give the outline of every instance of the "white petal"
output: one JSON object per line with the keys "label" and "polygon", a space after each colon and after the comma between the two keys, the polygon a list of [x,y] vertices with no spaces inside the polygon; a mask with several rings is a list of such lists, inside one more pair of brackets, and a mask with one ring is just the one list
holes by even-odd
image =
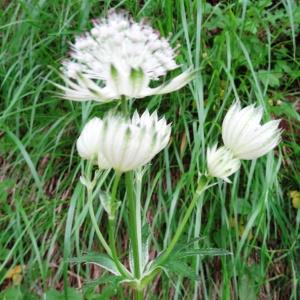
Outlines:
{"label": "white petal", "polygon": [[101,137],[102,123],[101,119],[97,118],[93,118],[85,125],[78,139],[76,144],[77,148],[79,154],[82,158],[92,160],[97,159],[97,158],[99,147]]}
{"label": "white petal", "polygon": [[105,158],[102,152],[100,150],[98,153],[98,165],[99,169],[103,169],[103,170],[112,168],[112,167],[109,163]]}
{"label": "white petal", "polygon": [[239,102],[236,102],[231,106],[224,119],[222,126],[222,135],[225,146],[232,151],[235,156],[240,159],[255,159],[265,154],[274,148],[279,142],[280,138],[279,121],[273,121],[269,122],[264,125],[260,125],[263,113],[262,107],[255,107],[251,105],[241,109]]}
{"label": "white petal", "polygon": [[196,72],[191,72],[190,68],[184,72],[171,80],[171,81],[158,87],[154,88],[148,88],[144,90],[140,97],[143,97],[151,95],[157,95],[166,94],[180,89],[187,84],[192,80],[195,73]]}
{"label": "white petal", "polygon": [[149,162],[154,156],[166,146],[169,140],[171,130],[170,125],[167,125],[165,121],[158,126],[159,121],[156,112],[150,115],[148,111],[146,110],[141,117],[135,112],[131,120],[129,120],[120,116],[108,114],[103,122],[101,133],[101,138],[99,143],[98,162],[100,168],[109,168],[111,167],[120,172],[124,172],[138,168]]}
{"label": "white petal", "polygon": [[[97,22],[90,32],[86,33],[82,36],[78,37],[73,45],[69,60],[63,63],[63,70],[66,86],[64,97],[71,100],[80,101],[84,101],[93,100],[103,102],[110,101],[114,99],[118,99],[122,96],[129,98],[141,98],[147,95],[156,94],[164,94],[179,89],[189,82],[191,73],[185,72],[174,79],[168,84],[152,90],[149,86],[152,80],[158,80],[161,76],[165,76],[167,72],[178,67],[174,58],[176,53],[169,43],[167,39],[159,36],[159,33],[143,22],[139,23],[134,22],[129,16],[122,13],[111,14]],[[70,83],[68,79],[75,82]],[[115,70],[112,72],[112,65]]]}
{"label": "white petal", "polygon": [[91,80],[87,78],[78,80],[78,83],[76,83],[64,76],[63,75],[63,79],[68,87],[65,87],[61,85],[55,84],[55,86],[62,90],[64,93],[63,97],[75,101],[84,101],[95,100],[101,102],[107,102],[112,100],[115,96],[113,93],[104,88],[101,88],[98,86]]}
{"label": "white petal", "polygon": [[[130,152],[128,151],[127,155],[124,162],[124,167],[126,171],[139,168],[141,166],[147,163],[145,159],[151,150],[150,151],[149,139],[148,135],[142,129],[138,131],[137,130],[135,137],[135,139],[131,141],[131,145]],[[134,147],[135,142],[138,146],[137,148],[136,144]]]}
{"label": "white petal", "polygon": [[230,141],[229,138],[229,134],[231,134],[232,127],[233,129],[234,127],[234,119],[236,115],[240,110],[241,109],[240,102],[238,101],[236,101],[229,109],[223,121],[222,128],[222,135],[223,141],[226,146],[228,145]]}

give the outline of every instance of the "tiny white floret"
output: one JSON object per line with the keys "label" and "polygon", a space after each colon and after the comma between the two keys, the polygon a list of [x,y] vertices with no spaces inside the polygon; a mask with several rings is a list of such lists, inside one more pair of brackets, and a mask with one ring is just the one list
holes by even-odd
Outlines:
{"label": "tiny white floret", "polygon": [[94,100],[100,102],[106,102],[123,97],[130,98],[141,98],[152,95],[159,94],[165,94],[180,89],[192,79],[192,74],[189,69],[185,71],[166,84],[163,84],[156,87],[150,87],[150,82],[159,80],[163,76],[169,71],[179,67],[175,61],[176,52],[170,45],[168,40],[160,36],[158,32],[144,22],[137,23],[124,11],[119,13],[112,11],[107,17],[95,22],[94,26],[90,32],[77,38],[71,49],[70,59],[63,62],[62,77],[66,86],[57,85],[63,92],[63,97],[70,100],[79,101],[83,101]]}

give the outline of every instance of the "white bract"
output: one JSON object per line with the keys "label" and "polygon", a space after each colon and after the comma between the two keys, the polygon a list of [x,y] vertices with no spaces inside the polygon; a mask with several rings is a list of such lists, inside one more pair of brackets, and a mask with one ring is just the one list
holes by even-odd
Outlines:
{"label": "white bract", "polygon": [[99,144],[101,138],[100,134],[102,126],[102,120],[98,118],[93,118],[85,125],[78,139],[76,144],[78,153],[82,158],[90,160],[95,160],[97,161],[98,154]]}
{"label": "white bract", "polygon": [[170,93],[181,88],[191,80],[193,74],[188,70],[183,72],[168,83],[152,88],[149,85],[152,80],[159,80],[160,77],[166,75],[168,71],[179,67],[174,60],[175,52],[169,44],[168,40],[160,36],[158,32],[145,23],[135,23],[128,14],[124,12],[120,13],[112,12],[107,17],[95,22],[94,27],[91,31],[83,36],[77,38],[73,45],[70,59],[63,63],[63,72],[62,76],[65,82],[66,86],[57,85],[64,91],[64,98],[77,101],[84,101],[93,100],[101,102],[107,102],[115,99],[119,99],[123,96],[129,98],[141,98],[149,95]]}
{"label": "white bract", "polygon": [[252,160],[264,155],[277,146],[280,141],[281,130],[278,128],[280,120],[269,121],[263,125],[260,124],[263,114],[263,109],[261,106],[255,107],[253,104],[242,109],[240,103],[236,102],[229,109],[224,119],[222,126],[222,136],[224,144],[233,154],[237,158],[245,160]]}
{"label": "white bract", "polygon": [[211,176],[220,178],[230,183],[228,177],[237,171],[240,167],[240,160],[252,160],[264,155],[277,146],[280,141],[281,130],[278,128],[280,121],[278,120],[270,121],[262,125],[260,124],[263,113],[263,109],[261,106],[255,107],[253,104],[242,109],[240,103],[236,102],[229,109],[224,119],[222,126],[222,135],[224,146],[217,149],[217,145],[207,149],[207,159],[208,175]]}
{"label": "white bract", "polygon": [[115,116],[111,115],[104,119],[101,134],[101,138],[99,146],[98,159],[99,168],[114,168],[116,171],[123,172],[136,169],[146,164],[159,152],[164,148],[165,148],[170,138],[171,129],[170,125],[167,125],[166,120],[163,118],[159,120],[156,111],[151,116],[148,111],[145,111],[140,117],[136,111],[131,119],[126,119],[120,116]]}
{"label": "white bract", "polygon": [[90,122],[96,119],[94,119],[87,123],[80,136],[77,142],[77,148],[81,157],[89,159],[93,158],[96,150],[98,163],[100,169],[108,169],[112,168],[119,172],[124,172],[136,169],[146,164],[159,152],[166,146],[170,138],[171,128],[166,122],[164,118],[159,120],[156,112],[150,115],[146,110],[140,117],[136,111],[131,119],[127,119],[120,115],[109,114],[102,120],[97,118],[97,126],[91,126]]}
{"label": "white bract", "polygon": [[232,182],[227,178],[234,173],[239,169],[241,164],[239,159],[235,158],[230,150],[226,149],[225,147],[221,147],[217,149],[217,144],[212,147],[207,149],[207,157],[208,175],[214,177],[220,178],[227,182]]}

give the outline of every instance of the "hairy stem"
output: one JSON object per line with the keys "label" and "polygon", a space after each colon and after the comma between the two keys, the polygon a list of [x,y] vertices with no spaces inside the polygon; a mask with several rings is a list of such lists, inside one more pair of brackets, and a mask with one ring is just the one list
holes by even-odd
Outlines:
{"label": "hairy stem", "polygon": [[[138,280],[141,276],[141,268],[140,251],[139,238],[141,229],[139,217],[140,217],[140,211],[137,211],[137,207],[134,192],[134,186],[132,172],[127,172],[125,175],[127,194],[129,212],[129,216],[128,220],[130,237],[133,256],[134,270],[134,277]],[[140,210],[140,206],[138,206],[138,210]]]}
{"label": "hairy stem", "polygon": [[116,221],[115,223],[116,215],[116,207],[117,209],[116,196],[117,190],[121,175],[121,173],[116,172],[113,184],[111,196],[111,214],[109,217],[108,227],[109,237],[109,244],[110,246],[112,259],[113,259],[120,274],[127,278],[130,277],[131,279],[131,275],[121,263],[119,260],[117,253],[116,244],[115,233]]}

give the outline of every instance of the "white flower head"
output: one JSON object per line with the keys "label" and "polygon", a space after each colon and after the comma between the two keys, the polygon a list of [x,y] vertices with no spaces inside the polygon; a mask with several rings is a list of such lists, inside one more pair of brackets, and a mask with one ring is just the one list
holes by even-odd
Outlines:
{"label": "white flower head", "polygon": [[110,167],[120,172],[124,172],[136,169],[146,164],[159,152],[164,148],[165,148],[170,138],[171,126],[167,124],[165,119],[163,118],[159,120],[156,112],[151,114],[146,110],[140,117],[136,111],[131,119],[127,119],[121,116],[109,115],[103,120],[103,125],[101,133],[101,138],[99,146],[98,159],[98,163],[99,167],[104,169]]}
{"label": "white flower head", "polygon": [[230,150],[226,149],[225,147],[221,147],[217,149],[217,144],[212,147],[207,149],[207,159],[208,175],[214,177],[220,178],[227,182],[232,182],[227,178],[231,175],[236,172],[237,172],[240,167],[241,164],[239,159],[235,158]]}
{"label": "white flower head", "polygon": [[85,125],[78,139],[76,144],[79,155],[84,159],[92,160],[96,160],[97,162],[99,144],[101,137],[100,135],[102,127],[102,120],[98,118],[93,118]]}
{"label": "white flower head", "polygon": [[261,106],[255,107],[253,104],[242,109],[240,103],[236,102],[229,109],[224,119],[222,126],[222,137],[226,148],[230,150],[236,158],[247,160],[255,159],[266,154],[279,144],[280,141],[281,131],[278,127],[280,122],[280,120],[269,121],[263,125],[260,124],[263,114],[263,109]]}
{"label": "white flower head", "polygon": [[123,96],[129,98],[140,98],[156,94],[165,94],[180,89],[190,81],[192,77],[192,73],[188,70],[180,74],[168,83],[152,88],[149,85],[152,80],[157,80],[162,76],[166,75],[168,71],[172,70],[178,67],[175,61],[175,51],[171,47],[167,39],[160,37],[159,33],[148,25],[142,22],[138,23],[133,21],[131,17],[125,12],[119,12],[111,11],[107,17],[95,22],[94,27],[91,31],[83,36],[77,38],[73,45],[70,59],[63,63],[63,72],[62,76],[65,82],[66,86],[57,85],[64,93],[64,98],[77,101],[84,101],[93,100],[101,102],[107,102],[115,99],[119,99]]}
{"label": "white flower head", "polygon": [[98,159],[98,164],[100,169],[108,169],[112,168],[120,172],[124,172],[136,169],[146,164],[159,152],[166,146],[170,138],[171,128],[164,118],[159,120],[156,112],[151,114],[146,110],[140,117],[136,111],[131,119],[127,119],[120,115],[109,114],[101,120],[97,118],[93,119],[86,124],[77,142],[77,148],[80,156],[86,159]]}

